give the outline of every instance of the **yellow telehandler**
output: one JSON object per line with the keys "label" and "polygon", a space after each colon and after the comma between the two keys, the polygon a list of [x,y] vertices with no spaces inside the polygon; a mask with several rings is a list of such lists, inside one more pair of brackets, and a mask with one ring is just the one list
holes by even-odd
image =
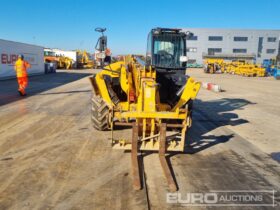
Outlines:
{"label": "yellow telehandler", "polygon": [[[177,187],[169,169],[165,156],[165,152],[180,152],[184,151],[186,144],[186,133],[192,122],[192,112],[193,102],[200,88],[201,84],[191,77],[185,75],[187,61],[186,50],[186,38],[193,35],[189,32],[184,32],[179,29],[159,28],[155,28],[149,32],[146,58],[145,62],[138,57],[133,55],[125,56],[123,60],[109,65],[102,68],[100,72],[90,78],[93,89],[92,102],[92,114],[91,116],[93,127],[98,130],[111,130],[112,134],[111,142],[114,149],[131,150],[133,179],[133,184],[135,189],[141,189],[140,175],[138,161],[138,152],[145,151],[159,151],[159,159],[168,182],[169,187],[171,191],[176,191]],[[123,139],[115,139],[113,131],[116,126],[132,126],[132,132],[131,138]],[[176,129],[176,132],[169,132],[170,129]]]}

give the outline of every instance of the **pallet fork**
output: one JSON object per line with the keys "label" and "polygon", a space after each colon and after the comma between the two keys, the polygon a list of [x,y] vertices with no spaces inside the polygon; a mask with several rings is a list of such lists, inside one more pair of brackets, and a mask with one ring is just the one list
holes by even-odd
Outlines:
{"label": "pallet fork", "polygon": [[[133,123],[132,134],[132,148],[131,153],[132,171],[133,183],[133,187],[135,190],[139,190],[142,188],[141,183],[140,172],[139,161],[139,157],[138,152],[139,154],[138,141],[138,125],[137,123]],[[162,123],[160,130],[160,138],[159,159],[165,176],[167,180],[170,191],[173,192],[177,191],[177,186],[173,177],[166,159],[166,124]]]}

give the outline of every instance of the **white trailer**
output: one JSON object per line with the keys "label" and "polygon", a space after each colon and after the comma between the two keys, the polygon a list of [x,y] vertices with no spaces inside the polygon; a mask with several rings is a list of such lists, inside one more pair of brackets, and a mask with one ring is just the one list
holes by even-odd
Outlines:
{"label": "white trailer", "polygon": [[44,66],[44,48],[40,46],[36,46],[34,45],[4,40],[0,39],[0,80],[3,79],[12,78],[16,76],[16,74],[14,70],[14,64],[17,59],[18,55],[20,54],[24,55],[25,60],[26,60],[31,64],[31,68],[29,69],[28,70],[28,75],[43,74],[44,74],[45,71]]}
{"label": "white trailer", "polygon": [[75,51],[64,50],[56,49],[52,49],[52,50],[55,54],[57,56],[64,56],[72,59],[74,63],[73,62],[73,67],[76,68],[77,66],[77,52]]}

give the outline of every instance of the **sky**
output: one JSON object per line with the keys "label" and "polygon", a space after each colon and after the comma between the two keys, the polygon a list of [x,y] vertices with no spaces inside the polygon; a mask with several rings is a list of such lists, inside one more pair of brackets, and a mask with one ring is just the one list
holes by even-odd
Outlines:
{"label": "sky", "polygon": [[99,34],[93,30],[97,27],[106,27],[107,31],[105,33],[108,37],[108,46],[114,54],[143,54],[146,50],[147,35],[152,28],[159,27],[184,28],[222,28],[255,29],[280,29],[280,0],[208,0],[140,0],[136,1],[130,0],[41,0],[20,0],[6,1],[0,0],[0,39],[3,39],[39,45],[50,48],[58,48],[66,50],[84,49],[90,52],[94,52],[94,47],[99,36]]}

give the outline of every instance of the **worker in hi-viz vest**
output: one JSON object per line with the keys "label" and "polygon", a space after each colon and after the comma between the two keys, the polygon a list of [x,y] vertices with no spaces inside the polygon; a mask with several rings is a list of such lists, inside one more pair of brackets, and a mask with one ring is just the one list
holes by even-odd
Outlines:
{"label": "worker in hi-viz vest", "polygon": [[24,56],[19,54],[18,59],[15,63],[15,68],[14,66],[16,73],[17,77],[18,85],[19,86],[18,91],[21,96],[25,96],[26,94],[25,90],[28,84],[28,78],[27,69],[30,68],[31,68],[31,66],[28,62],[24,60]]}
{"label": "worker in hi-viz vest", "polygon": [[108,47],[105,51],[105,56],[104,63],[105,65],[109,65],[111,62],[111,54],[112,54],[110,49]]}

